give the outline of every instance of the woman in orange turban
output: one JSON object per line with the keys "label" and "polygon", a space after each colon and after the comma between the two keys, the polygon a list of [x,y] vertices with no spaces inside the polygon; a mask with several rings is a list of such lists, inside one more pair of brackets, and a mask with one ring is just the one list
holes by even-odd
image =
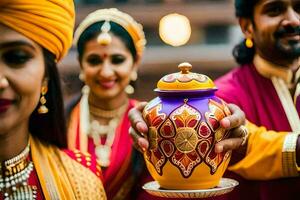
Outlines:
{"label": "woman in orange turban", "polygon": [[62,96],[56,64],[66,53],[71,44],[74,21],[74,6],[72,0],[0,0],[0,7],[0,127],[0,199],[106,199],[100,178],[101,172],[95,160],[90,155],[82,154],[78,151],[61,150],[67,147]]}

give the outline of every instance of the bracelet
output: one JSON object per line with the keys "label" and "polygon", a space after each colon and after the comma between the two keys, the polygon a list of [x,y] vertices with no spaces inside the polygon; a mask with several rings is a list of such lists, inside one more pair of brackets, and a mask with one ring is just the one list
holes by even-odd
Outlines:
{"label": "bracelet", "polygon": [[241,135],[242,141],[241,146],[244,146],[246,143],[248,139],[249,133],[247,127],[243,125],[242,124],[239,128],[242,130],[242,134]]}

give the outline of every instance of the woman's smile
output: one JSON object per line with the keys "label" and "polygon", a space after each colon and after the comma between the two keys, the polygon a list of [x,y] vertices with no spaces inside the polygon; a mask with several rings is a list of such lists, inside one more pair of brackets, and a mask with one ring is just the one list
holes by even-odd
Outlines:
{"label": "woman's smile", "polygon": [[116,81],[114,80],[101,80],[103,81],[98,81],[98,84],[102,87],[106,89],[110,89],[114,87],[116,85]]}
{"label": "woman's smile", "polygon": [[0,99],[0,113],[2,113],[6,112],[13,103],[13,101],[8,99]]}

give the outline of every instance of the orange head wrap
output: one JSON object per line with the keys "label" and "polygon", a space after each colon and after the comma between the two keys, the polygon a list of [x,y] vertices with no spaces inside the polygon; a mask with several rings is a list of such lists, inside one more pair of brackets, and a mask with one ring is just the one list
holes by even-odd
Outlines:
{"label": "orange head wrap", "polygon": [[138,55],[142,56],[146,43],[145,35],[143,29],[142,25],[135,21],[131,16],[126,13],[122,12],[115,8],[111,8],[107,9],[100,9],[93,12],[88,15],[79,25],[74,35],[74,44],[77,45],[77,43],[82,33],[88,28],[95,23],[103,21],[107,21],[107,22],[111,21],[118,24],[122,27],[128,32],[131,37],[133,41]]}
{"label": "orange head wrap", "polygon": [[56,60],[59,61],[67,52],[72,43],[72,39],[75,17],[73,0],[0,0],[0,23],[1,23],[19,32],[37,43],[54,54],[56,56]]}

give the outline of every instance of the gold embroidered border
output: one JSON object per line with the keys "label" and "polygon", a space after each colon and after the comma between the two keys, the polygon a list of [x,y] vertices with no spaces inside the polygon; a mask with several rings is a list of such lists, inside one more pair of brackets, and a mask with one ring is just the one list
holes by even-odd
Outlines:
{"label": "gold embroidered border", "polygon": [[271,79],[274,86],[281,102],[286,114],[288,120],[290,125],[293,132],[300,132],[300,121],[299,116],[296,109],[295,104],[294,106],[293,101],[288,89],[283,80],[275,77],[272,77]]}
{"label": "gold embroidered border", "polygon": [[299,167],[297,166],[296,159],[296,147],[297,141],[299,134],[291,133],[289,133],[286,137],[284,143],[282,153],[282,163],[284,176],[299,176],[298,169],[299,171]]}
{"label": "gold embroidered border", "polygon": [[58,190],[55,184],[55,182],[52,176],[51,177],[51,173],[46,173],[50,171],[47,159],[46,159],[48,155],[43,154],[44,152],[42,148],[41,149],[41,144],[33,139],[33,137],[30,137],[31,153],[33,162],[39,179],[41,183],[42,190],[44,194],[46,199],[54,200],[59,199],[60,199]]}
{"label": "gold embroidered border", "polygon": [[72,159],[68,156],[62,152],[61,157],[65,168],[68,173],[73,189],[75,193],[76,199],[93,200],[106,200],[106,197],[104,189],[99,177],[98,177],[92,172],[88,169],[76,161]]}
{"label": "gold embroidered border", "polygon": [[296,101],[298,96],[300,95],[300,81],[296,86],[296,88],[294,96],[294,103],[296,106]]}

